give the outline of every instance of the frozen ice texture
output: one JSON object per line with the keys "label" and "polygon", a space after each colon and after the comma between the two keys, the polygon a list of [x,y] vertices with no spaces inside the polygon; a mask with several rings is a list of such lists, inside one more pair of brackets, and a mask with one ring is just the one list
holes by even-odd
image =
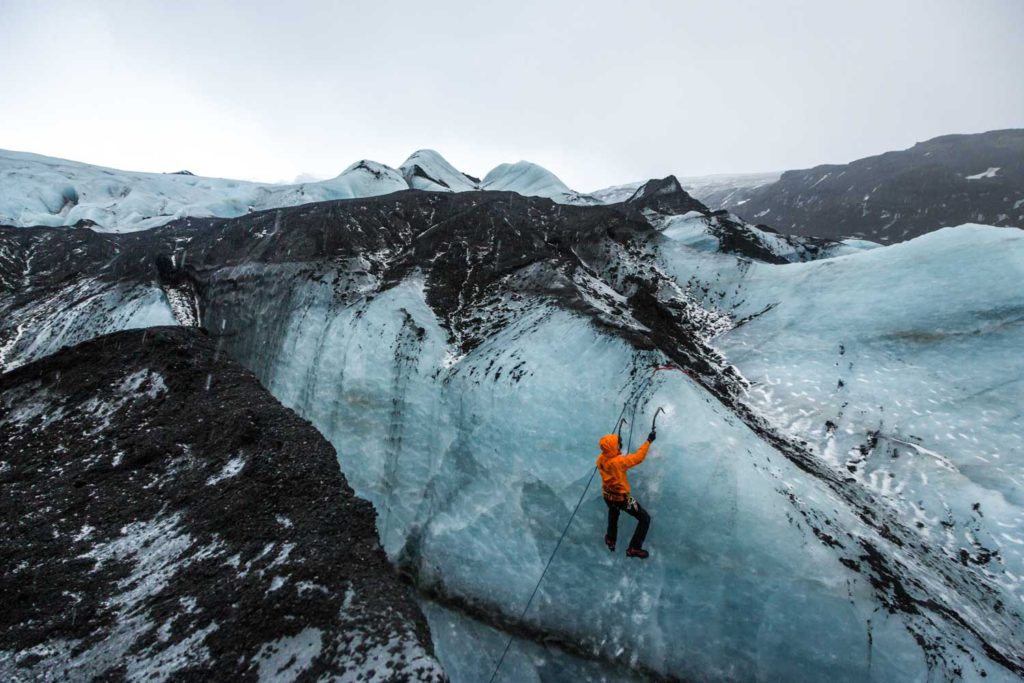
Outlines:
{"label": "frozen ice texture", "polygon": [[[1021,494],[1021,398],[1024,232],[981,226],[960,226],[892,247],[867,249],[807,263],[771,264],[720,252],[696,216],[685,216],[641,247],[603,252],[601,244],[581,245],[578,271],[543,276],[525,268],[485,306],[464,309],[470,286],[458,291],[456,313],[433,307],[422,268],[389,281],[367,264],[394,258],[385,251],[319,265],[257,262],[210,271],[203,295],[203,323],[278,399],[308,419],[330,440],[354,489],[375,503],[382,543],[395,564],[447,605],[471,604],[494,625],[511,623],[538,638],[571,643],[588,656],[684,679],[817,681],[910,680],[961,676],[964,680],[1018,680],[1021,671],[1024,521]],[[627,408],[627,440],[635,448],[659,405],[666,409],[651,456],[630,475],[635,494],[653,516],[649,561],[629,560],[604,548],[605,506],[592,487],[521,624],[516,623],[593,470],[598,440]],[[741,394],[676,371],[657,372],[633,409],[629,399],[667,357],[629,334],[655,335],[626,294],[632,277],[659,280],[661,300],[685,311],[701,340],[712,344],[741,375]],[[492,331],[470,346],[450,324],[455,314],[480,317],[475,324]],[[576,290],[575,306],[560,305],[555,290]]]}
{"label": "frozen ice texture", "polygon": [[126,232],[155,228],[182,217],[236,217],[255,211],[324,201],[378,196],[408,189],[438,191],[503,190],[548,197],[560,203],[588,204],[601,203],[569,189],[548,170],[526,162],[500,166],[489,174],[492,186],[481,188],[480,182],[458,171],[434,150],[421,150],[413,154],[398,170],[374,161],[363,160],[350,165],[337,177],[326,180],[286,185],[259,183],[175,173],[148,173],[124,171],[23,152],[0,150],[0,225],[29,226],[72,226],[84,221],[97,231]]}
{"label": "frozen ice texture", "polygon": [[419,190],[457,192],[476,190],[480,190],[480,181],[469,176],[459,171],[454,167],[436,151],[424,149],[413,153],[399,168],[410,188]]}
{"label": "frozen ice texture", "polygon": [[[1009,652],[1019,644],[1021,505],[1017,491],[1020,478],[1020,302],[1017,288],[1024,246],[1018,231],[967,226],[901,245],[807,264],[766,265],[664,242],[660,263],[682,283],[691,276],[708,284],[707,304],[727,311],[738,321],[769,309],[714,341],[752,384],[748,402],[782,432],[807,441],[838,484],[809,475],[683,373],[660,373],[638,407],[632,446],[645,434],[655,406],[667,408],[652,455],[632,476],[636,495],[654,515],[650,560],[643,564],[608,554],[601,542],[605,510],[595,489],[586,499],[525,620],[529,627],[627,665],[698,679],[821,680],[917,680],[933,669],[964,671],[967,679],[1014,680],[1014,674],[985,660],[981,638]],[[267,316],[275,324],[230,345],[282,401],[313,421],[337,447],[342,466],[359,492],[376,503],[383,544],[395,561],[433,591],[470,600],[505,619],[517,619],[591,472],[598,436],[613,429],[615,417],[658,355],[642,353],[570,312],[540,303],[453,364],[446,333],[414,278],[354,307],[338,306],[326,285],[304,284]],[[903,613],[893,602],[879,602],[875,553],[891,553],[899,560],[891,580],[917,600],[952,606],[970,627],[954,637],[967,653],[922,651],[916,638],[948,639],[950,626],[920,606]],[[869,500],[878,513],[906,521],[909,537],[894,541],[863,520],[854,500]],[[227,322],[239,316],[223,296],[210,314]],[[268,285],[279,278],[268,271],[259,278]],[[834,389],[842,376],[851,390]]]}
{"label": "frozen ice texture", "polygon": [[1021,535],[1024,474],[1024,356],[1021,352],[1024,328],[1024,231],[969,225],[936,231],[913,241],[853,256],[771,269],[754,264],[736,284],[733,296],[743,298],[736,315],[752,314],[771,304],[771,309],[717,339],[717,345],[754,385],[749,394],[751,404],[781,430],[807,441],[828,464],[883,498],[918,529],[921,541],[943,548],[943,553],[979,567],[1016,607],[1024,597],[1024,539]]}
{"label": "frozen ice texture", "polygon": [[400,173],[382,164],[370,161],[356,162],[334,179],[294,185],[272,185],[191,175],[129,172],[20,152],[0,150],[0,225],[33,226],[70,226],[82,221],[90,221],[99,230],[122,232],[152,228],[182,217],[239,216],[251,211],[327,200],[380,195],[409,188]]}
{"label": "frozen ice texture", "polygon": [[600,200],[573,191],[552,173],[539,165],[524,160],[513,163],[503,163],[491,170],[484,178],[481,184],[481,190],[512,191],[525,196],[537,196],[549,198],[558,203],[571,204],[601,204]]}

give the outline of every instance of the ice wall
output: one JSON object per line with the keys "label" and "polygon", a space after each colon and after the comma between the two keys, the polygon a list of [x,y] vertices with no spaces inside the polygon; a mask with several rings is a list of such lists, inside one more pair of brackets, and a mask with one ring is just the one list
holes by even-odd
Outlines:
{"label": "ice wall", "polygon": [[[655,674],[696,680],[1016,680],[1022,643],[1017,543],[1024,525],[1015,488],[1019,455],[1019,299],[1021,241],[1012,231],[969,227],[902,245],[807,264],[771,265],[694,248],[663,234],[644,246],[584,244],[572,253],[583,265],[571,274],[530,266],[516,287],[480,296],[473,281],[444,281],[453,309],[439,309],[425,274],[413,267],[385,282],[367,254],[312,262],[244,262],[203,273],[200,314],[223,350],[253,369],[275,396],[307,418],[331,441],[354,488],[376,505],[381,539],[394,562],[435,599],[527,638],[566,644],[580,655]],[[606,510],[592,488],[522,623],[519,617],[592,471],[598,437],[611,430],[624,404],[666,357],[652,326],[665,311],[683,311],[698,335],[722,332],[713,342],[750,384],[718,376],[717,358],[698,379],[677,371],[659,372],[637,406],[632,445],[645,433],[656,406],[667,408],[651,458],[632,476],[635,492],[654,517],[646,563],[607,553],[601,540]],[[640,310],[626,289],[637,276],[661,278],[659,296],[676,308]],[[110,313],[67,318],[66,335],[86,334]],[[480,329],[469,345],[451,320]],[[55,310],[30,325],[40,329],[64,318]],[[144,287],[124,296],[145,302]],[[574,287],[580,297],[555,296]]]}
{"label": "ice wall", "polygon": [[[437,655],[452,681],[489,681],[495,669],[494,659],[503,651],[510,637],[507,633],[468,616],[464,613],[430,601],[422,601],[421,606],[428,619]],[[646,679],[640,674],[627,668],[609,666],[607,662],[580,657],[560,648],[535,642],[528,639],[514,637],[495,681],[515,681],[519,683],[543,683],[547,681],[585,681],[597,683],[638,683]]]}
{"label": "ice wall", "polygon": [[[455,363],[445,331],[424,299],[421,282],[413,278],[364,302],[342,304],[324,279],[308,281],[263,308],[259,302],[284,279],[274,272],[255,273],[246,295],[211,291],[206,322],[222,320],[225,348],[256,369],[272,393],[307,417],[332,441],[355,488],[377,505],[381,537],[390,556],[425,588],[471,604],[499,621],[517,619],[591,472],[598,436],[613,429],[615,417],[659,354],[643,353],[579,315],[542,303],[522,312],[515,322]],[[595,488],[586,499],[525,621],[528,631],[574,644],[593,656],[667,675],[704,680],[925,680],[932,671],[958,671],[967,679],[1013,679],[1013,674],[985,660],[979,634],[1004,646],[1015,641],[1016,606],[1003,616],[985,613],[991,604],[968,589],[961,606],[972,628],[956,636],[962,651],[927,652],[915,640],[923,632],[941,639],[949,624],[879,605],[872,553],[897,547],[831,487],[782,456],[737,415],[680,372],[660,375],[638,408],[636,434],[645,434],[655,405],[667,409],[652,456],[633,476],[636,495],[655,514],[646,564],[607,554],[601,542],[605,511]],[[937,578],[943,570],[911,555],[905,559],[936,592],[957,588]],[[751,267],[731,258],[737,269],[718,278],[743,281]],[[666,248],[664,268],[686,268],[685,258],[674,259]],[[743,325],[723,339],[739,338]]]}

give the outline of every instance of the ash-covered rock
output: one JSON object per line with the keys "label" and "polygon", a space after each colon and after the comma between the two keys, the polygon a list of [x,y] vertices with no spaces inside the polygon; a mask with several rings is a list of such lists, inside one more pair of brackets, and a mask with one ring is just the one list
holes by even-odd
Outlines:
{"label": "ash-covered rock", "polygon": [[348,680],[443,680],[422,614],[393,573],[378,542],[372,505],[354,495],[338,467],[333,448],[312,426],[272,398],[250,373],[221,354],[212,340],[194,329],[157,328],[109,335],[61,352],[0,376],[0,482],[4,503],[0,517],[0,589],[5,603],[0,615],[0,677],[4,680],[318,680],[336,675]]}
{"label": "ash-covered rock", "polygon": [[905,241],[944,227],[972,223],[1019,227],[1024,225],[1024,130],[1012,129],[965,135],[946,135],[919,143],[906,150],[892,151],[842,164],[827,164],[808,169],[786,171],[778,181],[752,187],[731,189],[723,195],[701,195],[710,205],[736,212],[749,220],[768,223],[783,231],[799,235],[813,235],[835,239],[858,238],[887,244]]}
{"label": "ash-covered rock", "polygon": [[626,201],[626,205],[631,208],[641,210],[650,210],[662,213],[681,214],[691,211],[696,211],[706,214],[711,212],[707,207],[684,190],[675,176],[671,175],[661,179],[653,179],[644,184]]}
{"label": "ash-covered rock", "polygon": [[713,211],[685,191],[674,175],[661,179],[652,179],[638,188],[630,198],[618,206],[628,213],[642,216],[647,222],[667,236],[698,249],[731,254],[752,260],[775,264],[814,260],[873,246],[865,244],[854,247],[834,239],[781,234],[767,225],[753,225],[724,210]]}

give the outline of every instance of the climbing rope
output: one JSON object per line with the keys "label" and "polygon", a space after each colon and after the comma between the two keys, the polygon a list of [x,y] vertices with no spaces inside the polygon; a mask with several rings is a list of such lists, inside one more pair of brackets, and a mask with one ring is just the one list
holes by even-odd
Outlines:
{"label": "climbing rope", "polygon": [[[567,524],[557,542],[528,601],[519,618],[519,622],[522,622],[531,605],[546,574],[575,516],[587,493],[597,471],[596,466],[591,473],[586,486],[577,503]],[[513,637],[510,635],[501,655],[489,680],[492,683],[494,680],[512,643]]]}
{"label": "climbing rope", "polygon": [[[518,622],[522,623],[529,610],[543,580],[579,509],[587,494],[597,472],[596,465],[592,470],[586,485],[545,566],[526,604],[519,617]],[[649,376],[626,400],[616,422],[617,432],[631,400],[633,404],[632,416],[635,420],[636,411],[641,397],[659,370],[680,369],[673,366],[655,366]],[[508,652],[514,637],[510,635],[488,683],[493,683]],[[629,437],[629,444],[631,445],[633,422],[631,419]],[[626,451],[630,451],[628,445]]]}

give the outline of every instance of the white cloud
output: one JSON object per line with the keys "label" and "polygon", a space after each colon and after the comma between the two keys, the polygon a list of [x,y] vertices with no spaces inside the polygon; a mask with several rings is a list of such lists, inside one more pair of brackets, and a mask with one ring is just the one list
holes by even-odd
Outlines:
{"label": "white cloud", "polygon": [[1024,22],[1024,2],[1004,0],[965,4],[956,0],[871,1],[846,5],[811,1],[697,3],[669,1],[625,5],[607,0],[585,3],[375,2],[0,2],[0,22],[6,27],[0,49],[1,146],[136,170],[174,170],[269,181],[306,174],[329,178],[364,156],[395,166],[417,147],[435,148],[466,172],[481,175],[498,163],[526,158],[552,169],[571,186],[585,189],[657,175],[770,170],[852,159],[940,134],[1024,125],[1024,90],[1017,86],[1024,49],[1013,28]]}

